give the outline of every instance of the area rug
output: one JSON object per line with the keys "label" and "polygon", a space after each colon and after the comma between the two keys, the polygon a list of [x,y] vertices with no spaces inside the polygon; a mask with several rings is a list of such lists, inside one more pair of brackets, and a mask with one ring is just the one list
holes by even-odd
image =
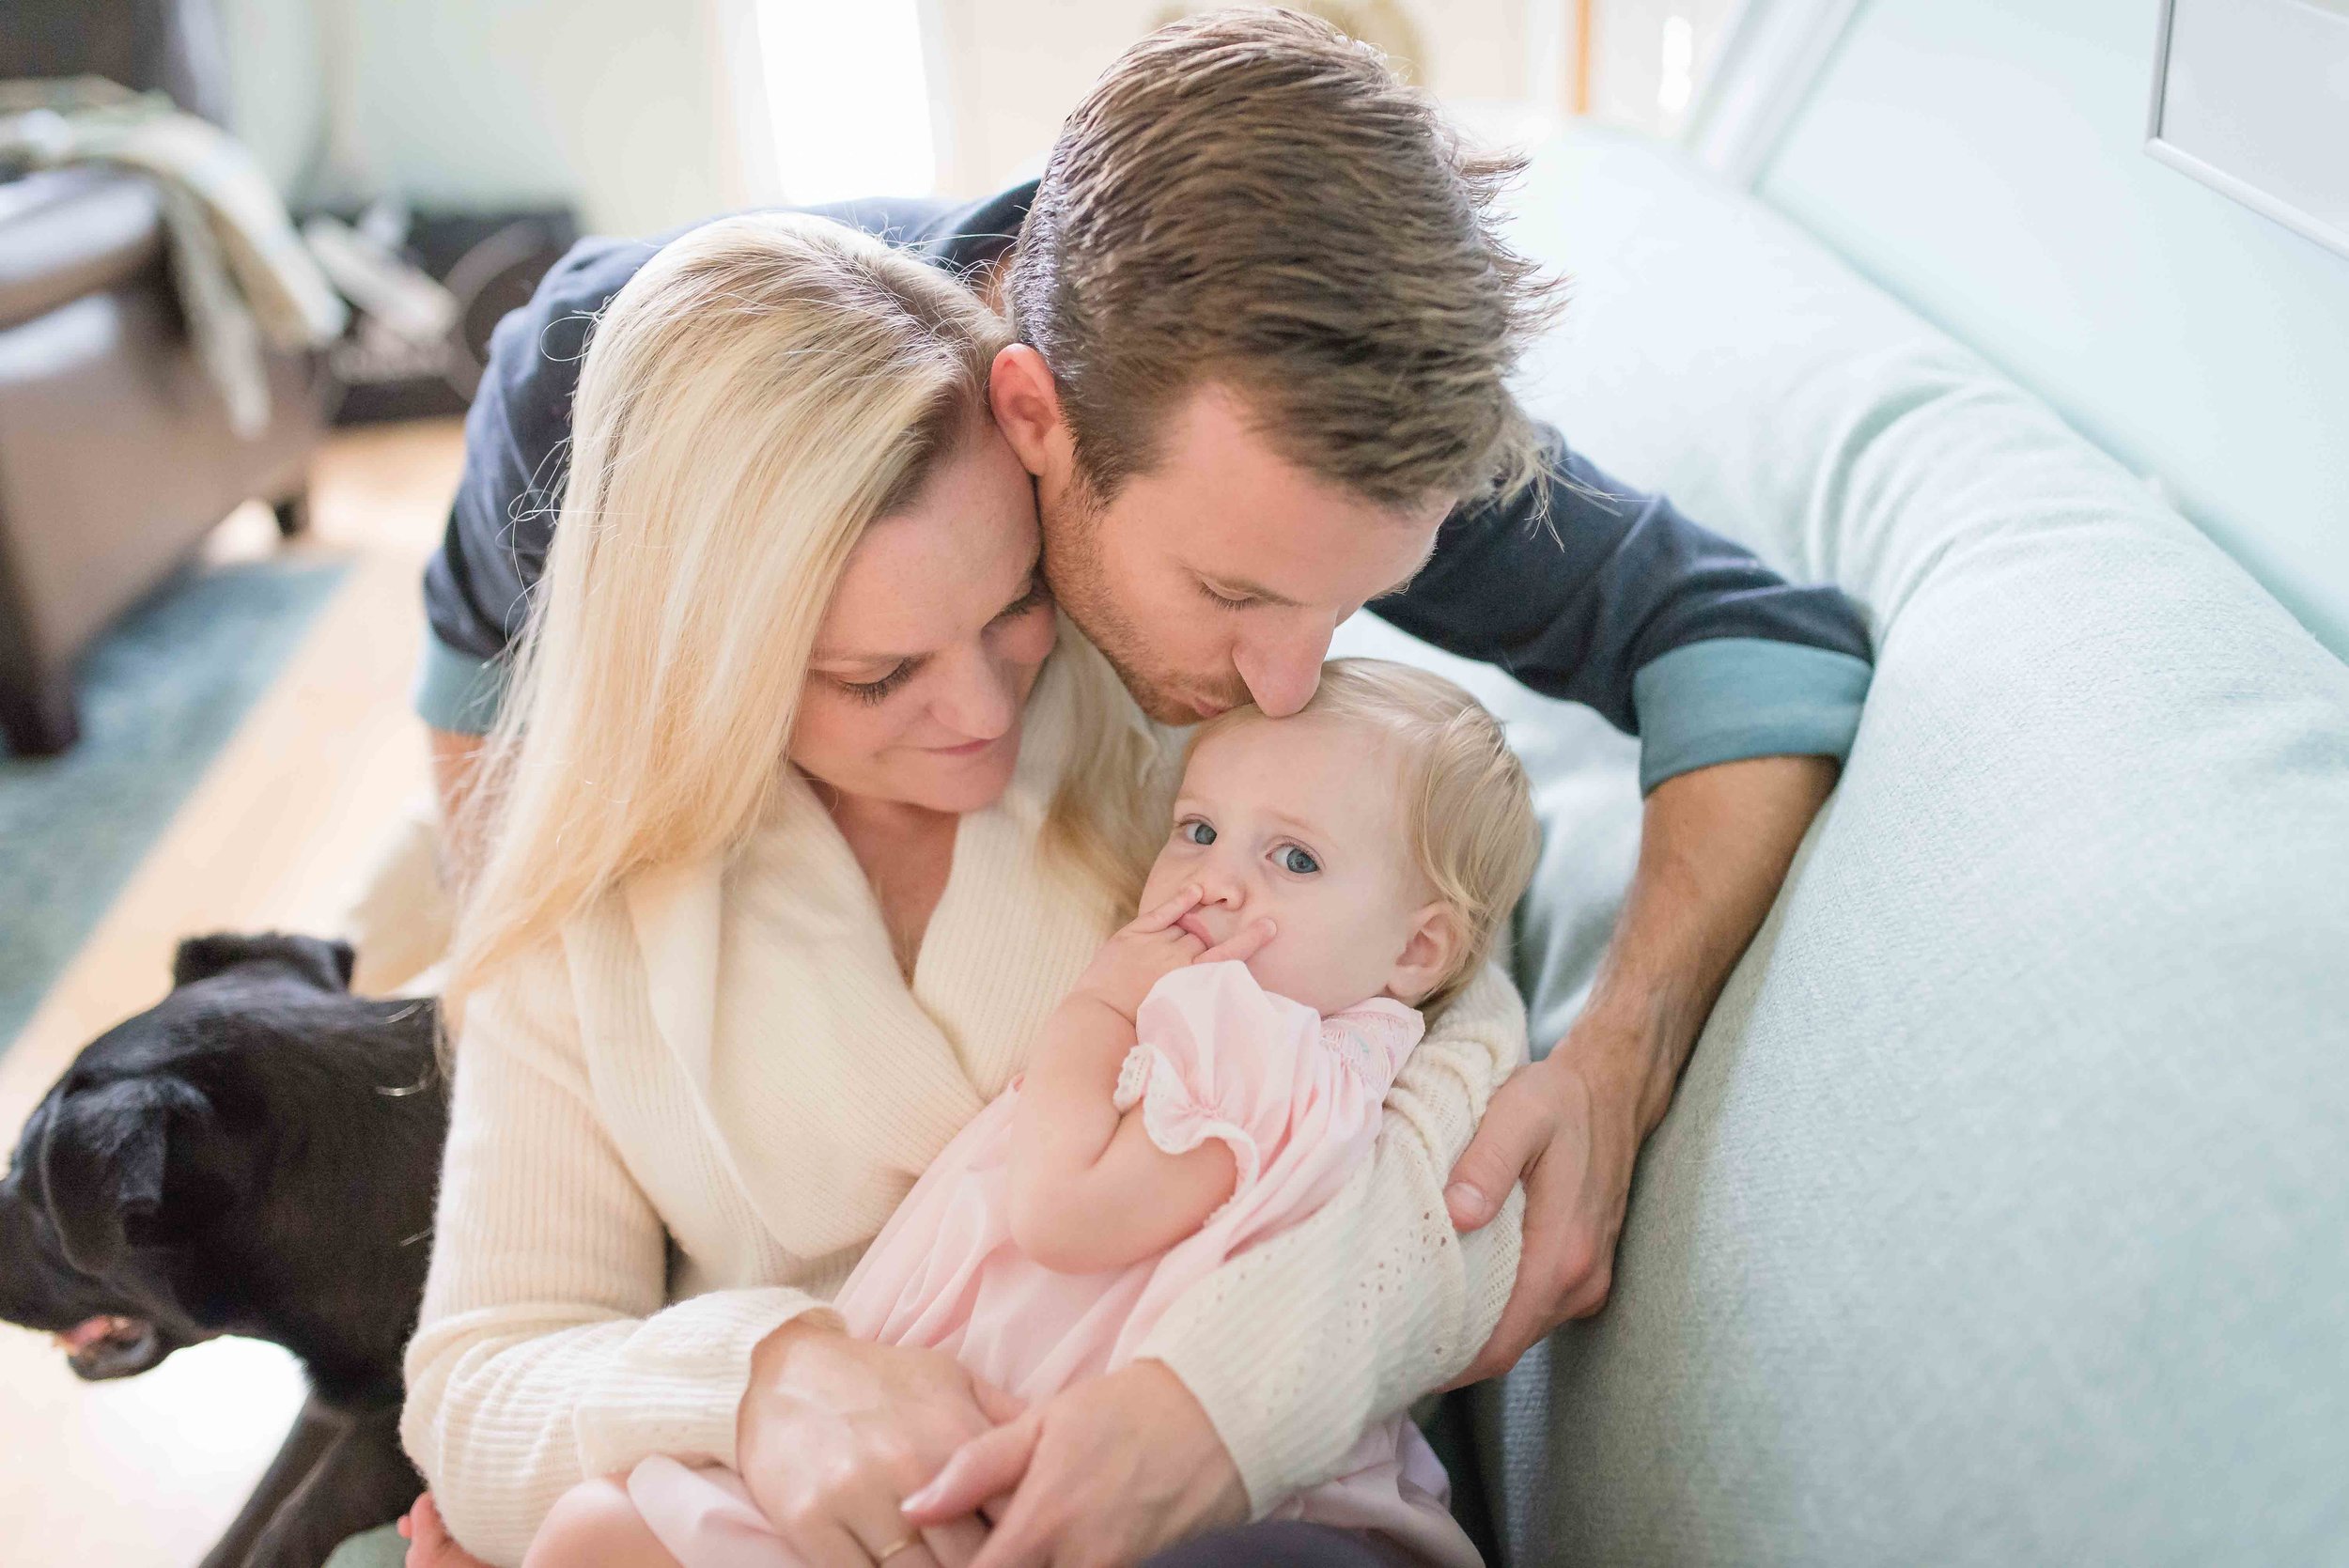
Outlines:
{"label": "area rug", "polygon": [[55,758],[22,758],[0,750],[0,1050],[12,1043],[48,988],[106,910],[214,756],[294,650],[312,618],[342,579],[347,561],[256,561],[186,569],[136,606],[86,656],[77,678],[83,735],[75,748]]}

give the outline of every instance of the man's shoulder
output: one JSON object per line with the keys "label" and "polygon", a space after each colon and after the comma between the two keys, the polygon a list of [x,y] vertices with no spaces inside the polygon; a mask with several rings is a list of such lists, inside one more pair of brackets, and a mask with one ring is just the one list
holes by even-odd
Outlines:
{"label": "man's shoulder", "polygon": [[[543,279],[527,305],[511,315],[500,330],[525,334],[530,343],[511,380],[535,380],[547,376],[565,383],[575,382],[591,322],[650,259],[668,244],[730,214],[718,214],[646,238],[591,236],[579,240]],[[952,272],[965,272],[993,262],[1015,242],[1036,186],[1029,181],[974,200],[959,201],[942,198],[875,198],[808,207],[760,210],[803,211],[850,225]]]}
{"label": "man's shoulder", "polygon": [[593,235],[577,241],[542,280],[528,303],[501,322],[501,333],[520,320],[529,322],[537,351],[528,357],[540,364],[569,365],[575,377],[577,361],[583,352],[587,326],[664,243],[689,230],[682,229],[649,240]]}

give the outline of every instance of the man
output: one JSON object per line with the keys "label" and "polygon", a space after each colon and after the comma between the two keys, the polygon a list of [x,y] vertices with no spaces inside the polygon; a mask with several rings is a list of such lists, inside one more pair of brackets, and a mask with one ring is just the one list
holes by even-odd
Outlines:
{"label": "man", "polygon": [[[1043,180],[963,208],[831,209],[964,274],[1008,313],[1019,340],[992,367],[996,417],[1035,483],[1050,587],[1156,719],[1187,723],[1249,699],[1280,716],[1308,700],[1335,626],[1362,606],[1439,646],[1505,666],[1531,688],[1590,705],[1642,741],[1643,846],[1622,921],[1589,1005],[1567,1036],[1500,1092],[1445,1194],[1455,1226],[1481,1227],[1519,1178],[1527,1187],[1522,1268],[1509,1308],[1467,1378],[1497,1374],[1550,1327],[1603,1304],[1638,1146],[1663,1115],[1683,1063],[1725,976],[1759,924],[1852,739],[1869,675],[1867,638],[1851,606],[1830,589],[1795,588],[1655,498],[1627,492],[1524,417],[1504,384],[1550,297],[1495,234],[1490,207],[1510,167],[1463,157],[1425,101],[1333,30],[1291,13],[1247,11],[1202,19],[1154,34],[1114,64],[1065,125]],[[466,475],[426,588],[433,632],[420,690],[447,819],[460,843],[469,774],[560,505],[562,447],[587,322],[654,247],[588,241],[502,327],[468,428]],[[1001,1521],[988,1560],[1055,1561],[1054,1532],[1078,1528],[1132,1556],[1245,1511],[1237,1474],[1214,1497],[1157,1495],[1141,1483],[1155,1455],[1215,1443],[1205,1412],[1176,1390],[1147,1431],[1079,1408],[1048,1430],[1029,1479],[1053,1505]]]}

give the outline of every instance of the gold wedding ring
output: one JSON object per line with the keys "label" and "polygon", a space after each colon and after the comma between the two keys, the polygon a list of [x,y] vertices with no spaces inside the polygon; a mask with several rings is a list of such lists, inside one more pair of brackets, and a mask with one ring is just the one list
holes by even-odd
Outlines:
{"label": "gold wedding ring", "polygon": [[907,1550],[923,1545],[923,1536],[917,1531],[908,1535],[877,1555],[874,1560],[877,1565],[884,1564],[891,1559]]}

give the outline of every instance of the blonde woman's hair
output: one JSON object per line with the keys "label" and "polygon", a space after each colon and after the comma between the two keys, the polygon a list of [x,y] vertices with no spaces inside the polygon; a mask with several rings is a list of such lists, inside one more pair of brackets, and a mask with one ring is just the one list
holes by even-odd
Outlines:
{"label": "blonde woman's hair", "polygon": [[[449,994],[461,1000],[494,969],[633,874],[736,849],[774,806],[815,637],[850,551],[870,521],[908,505],[929,475],[984,426],[990,362],[1010,337],[1001,320],[951,276],[843,225],[804,214],[763,214],[715,221],[664,245],[617,294],[594,325],[579,387],[563,507],[486,759],[481,795],[487,855],[463,902]],[[1072,663],[1081,745],[1049,818],[1048,836],[1108,897],[1125,897],[1138,831],[1121,816],[1149,762],[1148,742],[1104,660],[1066,632],[1053,661]]]}
{"label": "blonde woman's hair", "polygon": [[[1417,1006],[1436,1009],[1479,970],[1492,952],[1532,875],[1541,841],[1527,777],[1497,720],[1465,690],[1439,675],[1394,661],[1355,658],[1326,662],[1315,695],[1300,712],[1367,722],[1389,737],[1399,760],[1403,814],[1412,862],[1459,924],[1462,940],[1452,969]],[[1240,722],[1273,722],[1252,706],[1236,708],[1198,727],[1190,745]]]}

